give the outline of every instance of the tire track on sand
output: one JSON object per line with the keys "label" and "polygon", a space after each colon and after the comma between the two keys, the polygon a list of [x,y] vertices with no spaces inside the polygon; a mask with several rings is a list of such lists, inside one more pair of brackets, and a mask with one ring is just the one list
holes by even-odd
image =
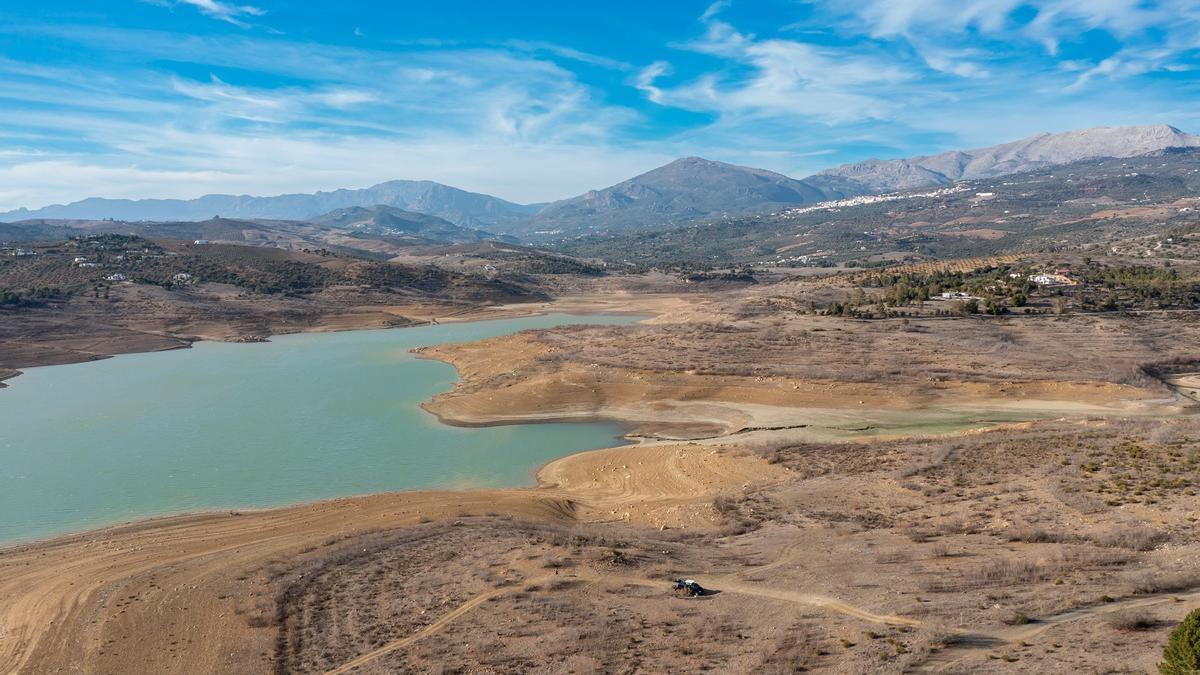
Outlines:
{"label": "tire track on sand", "polygon": [[[407,647],[442,630],[455,620],[479,606],[493,599],[515,592],[514,588],[503,588],[481,594],[464,603],[414,634],[404,638],[393,641],[326,672],[325,675],[341,675],[390,653]],[[529,580],[525,583],[543,583],[554,577],[547,576]]]}

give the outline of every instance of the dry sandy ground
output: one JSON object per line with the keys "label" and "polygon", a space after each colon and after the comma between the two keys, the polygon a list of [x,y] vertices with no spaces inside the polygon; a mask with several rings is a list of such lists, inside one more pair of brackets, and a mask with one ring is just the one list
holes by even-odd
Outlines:
{"label": "dry sandy ground", "polygon": [[[256,575],[263,566],[352,535],[439,519],[491,514],[555,521],[608,518],[619,508],[619,518],[627,522],[682,526],[712,519],[711,494],[763,475],[759,460],[707,452],[700,464],[680,465],[692,449],[660,445],[634,453],[628,448],[579,455],[552,463],[544,472],[557,485],[535,490],[406,493],[337,500],[270,511],[195,515],[153,520],[5,550],[0,558],[0,672],[144,672],[148,666],[157,672],[251,672],[264,669],[263,654],[271,652],[271,638],[234,617],[245,611],[261,584]],[[638,480],[633,480],[621,467],[638,466]]]}
{"label": "dry sandy ground", "polygon": [[689,438],[763,431],[790,431],[793,439],[852,437],[867,429],[873,433],[901,432],[974,427],[991,420],[1013,421],[1070,415],[1161,414],[1176,407],[1163,393],[1152,393],[1130,386],[1094,381],[1012,381],[1003,383],[952,381],[933,383],[874,383],[772,376],[746,376],[659,372],[633,368],[621,369],[576,363],[543,365],[553,349],[528,332],[474,343],[424,348],[419,353],[451,362],[463,377],[454,389],[423,406],[448,424],[481,425],[536,421],[607,419],[636,423],[636,434],[667,438],[685,434]]}
{"label": "dry sandy ground", "polygon": [[[670,326],[722,317],[704,298],[611,293],[600,306],[583,297],[543,307],[499,307],[487,315],[572,308],[654,314],[665,333],[646,332],[622,348],[633,364],[589,361],[586,329],[547,338],[526,334],[424,352],[455,364],[463,381],[427,406],[444,420],[464,425],[599,417],[633,422],[644,437],[685,437],[580,454],[544,466],[537,489],[376,495],[266,511],[180,516],[0,550],[0,671],[27,672],[748,672],[899,672],[911,670],[1036,672],[1146,670],[1172,621],[1200,602],[1196,518],[1197,430],[1167,425],[1113,426],[1105,422],[1030,422],[979,434],[978,428],[1047,417],[1178,416],[1187,411],[1168,393],[1091,377],[968,377],[850,381],[792,373],[736,374],[698,370],[677,372],[647,368],[645,359],[678,349]],[[693,602],[670,596],[666,580],[692,575],[721,592]],[[1101,615],[1137,609],[1154,613],[1146,631],[1096,625]],[[748,333],[703,338],[787,356],[786,349]],[[1013,369],[1013,353],[991,348],[971,358]],[[839,338],[850,344],[877,329],[869,326]],[[581,348],[564,359],[554,351],[572,340]],[[1104,650],[1082,640],[1100,629]],[[1123,535],[1134,524],[1154,531]],[[1120,332],[1100,324],[1092,335]],[[746,328],[776,334],[776,326]]]}
{"label": "dry sandy ground", "polygon": [[[1041,423],[1012,429],[934,439],[783,448],[770,463],[729,446],[659,443],[582,453],[544,466],[537,490],[384,494],[265,511],[173,517],[10,549],[0,555],[0,670],[7,672],[684,672],[795,672],[798,668],[839,672],[1140,672],[1150,668],[1167,629],[1200,601],[1200,549],[1191,524],[1200,513],[1192,487],[1160,487],[1158,468],[1145,474],[1146,495],[1123,509],[1094,509],[1074,485],[1090,489],[1076,467],[1101,449],[1117,473],[1126,442],[1106,443],[1108,424]],[[1195,462],[1195,443],[1171,441],[1142,458],[1150,468],[1172,461]],[[695,577],[720,593],[697,602],[671,596],[670,578]],[[1133,525],[1153,527],[1153,541],[1107,537]],[[1135,611],[1149,629],[1126,629],[1106,618]],[[1117,429],[1123,438],[1155,436],[1161,424]]]}

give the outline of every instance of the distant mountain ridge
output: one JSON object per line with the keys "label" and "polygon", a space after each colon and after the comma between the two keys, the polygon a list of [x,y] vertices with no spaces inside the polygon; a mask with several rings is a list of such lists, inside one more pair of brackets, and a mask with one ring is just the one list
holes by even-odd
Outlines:
{"label": "distant mountain ridge", "polygon": [[11,242],[43,241],[83,235],[112,234],[134,235],[154,239],[181,240],[204,240],[215,243],[231,243],[290,247],[303,246],[343,245],[354,249],[356,242],[382,241],[395,246],[447,245],[493,241],[514,242],[512,238],[475,229],[457,226],[441,218],[385,206],[342,208],[307,220],[214,218],[187,221],[29,219],[12,223],[0,223],[0,241]]}
{"label": "distant mountain ridge", "polygon": [[64,205],[55,205],[33,210],[21,209],[0,214],[0,220],[9,222],[31,219],[109,219],[131,221],[149,220],[162,221],[203,220],[215,217],[249,219],[258,218],[307,220],[340,208],[385,205],[439,217],[459,226],[484,228],[532,216],[542,205],[520,205],[487,195],[469,192],[430,181],[394,180],[361,189],[345,189],[309,194],[290,194],[267,197],[224,195],[208,195],[189,200],[173,199],[147,199],[137,200],[90,198]]}
{"label": "distant mountain ridge", "polygon": [[832,198],[944,185],[959,180],[983,179],[1030,171],[1088,159],[1133,157],[1173,147],[1200,147],[1200,136],[1188,134],[1168,125],[1126,127],[1100,127],[1051,134],[1045,133],[1008,143],[972,150],[947,152],[929,156],[889,160],[872,160],[839,166],[803,179]]}
{"label": "distant mountain ridge", "polygon": [[311,220],[338,209],[388,207],[439,217],[453,225],[499,233],[538,237],[568,237],[586,233],[679,223],[710,217],[764,212],[838,198],[945,185],[960,180],[984,179],[1090,159],[1135,157],[1170,148],[1200,147],[1200,138],[1167,125],[1123,127],[1102,127],[1034,136],[996,146],[902,159],[875,159],[835,167],[799,180],[769,171],[692,157],[680,159],[612,186],[548,204],[523,205],[429,181],[395,180],[367,188],[265,197],[210,195],[190,200],[164,199],[126,200],[91,198],[65,205],[0,213],[0,222],[33,219],[96,219],[177,221],[213,218]]}
{"label": "distant mountain ridge", "polygon": [[742,213],[768,210],[821,199],[823,194],[806,183],[771,171],[723,163],[689,156],[604,189],[591,191],[576,197],[551,203],[521,227],[518,233],[556,230],[621,229],[647,223],[680,222],[719,213]]}

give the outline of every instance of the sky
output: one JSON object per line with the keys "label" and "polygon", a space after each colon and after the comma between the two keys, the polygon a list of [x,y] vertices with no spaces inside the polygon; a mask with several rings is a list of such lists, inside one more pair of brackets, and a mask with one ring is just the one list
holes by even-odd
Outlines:
{"label": "sky", "polygon": [[380,2],[306,0],[0,0],[0,211],[88,198],[195,197],[206,193],[271,194],[366,186],[389,179],[429,179],[519,202],[549,201],[615,183],[685,155],[771,169],[798,178],[841,163],[985,146],[1038,133],[1094,126],[1168,123],[1190,132],[1200,131],[1200,3],[1195,0],[762,0],[597,2],[460,0]]}

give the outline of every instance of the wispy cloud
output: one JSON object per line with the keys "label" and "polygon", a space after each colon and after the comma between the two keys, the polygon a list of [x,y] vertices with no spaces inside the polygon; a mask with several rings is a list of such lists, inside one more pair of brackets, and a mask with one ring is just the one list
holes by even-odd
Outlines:
{"label": "wispy cloud", "polygon": [[[612,40],[597,37],[604,21],[561,22],[559,32],[539,27],[539,39],[514,37],[529,32],[504,26],[428,35],[353,21],[312,30],[288,19],[288,3],[270,5],[254,0],[141,0],[145,20],[66,24],[48,19],[0,23],[0,38],[20,36],[0,62],[0,210],[88,196],[191,196],[212,191],[264,193],[365,185],[392,178],[429,178],[517,200],[543,201],[610,184],[675,157],[694,154],[801,175],[844,161],[986,145],[1040,132],[1090,125],[1165,122],[1200,128],[1200,5],[1193,0],[825,0],[778,4],[775,16],[744,0],[722,0],[682,12],[676,3],[662,3],[679,21],[636,31],[610,27]],[[291,34],[260,30],[264,9],[271,6],[270,21]]]}
{"label": "wispy cloud", "polygon": [[[639,121],[635,111],[603,101],[571,71],[543,56],[546,52],[577,61],[585,57],[537,44],[511,48],[417,48],[395,53],[244,35],[183,36],[147,31],[44,27],[54,38],[108,49],[115,45],[142,61],[177,59],[209,66],[213,73],[203,80],[150,70],[128,70],[117,83],[101,69],[50,67],[0,60],[0,85],[26,102],[24,106],[0,109],[0,131],[27,134],[29,148],[49,145],[67,149],[43,155],[0,156],[0,183],[11,187],[0,195],[0,210],[98,194],[109,196],[172,196],[235,189],[257,193],[363,185],[399,177],[433,179],[529,201],[568,196],[585,188],[616,181],[672,158],[668,153],[618,141],[619,130]],[[255,71],[254,84],[232,80],[248,69]],[[25,109],[38,100],[49,110]],[[265,86],[276,79],[287,85]]]}
{"label": "wispy cloud", "polygon": [[1075,81],[1075,87],[1100,77],[1125,77],[1179,66],[1174,60],[1200,47],[1200,5],[1193,0],[866,0],[854,3],[818,0],[819,7],[845,31],[881,38],[907,40],[935,69],[971,77],[978,76],[977,66],[958,58],[949,61],[938,56],[936,51],[954,47],[965,48],[977,46],[981,38],[1000,41],[991,45],[1010,57],[1026,44],[1038,45],[1049,56],[1057,56],[1064,43],[1078,42],[1088,31],[1101,31],[1122,43],[1119,56],[1098,59],[1088,77]]}
{"label": "wispy cloud", "polygon": [[248,25],[242,17],[257,17],[262,16],[266,13],[263,9],[249,5],[238,5],[220,0],[175,0],[172,4],[180,4],[194,7],[204,14],[211,17],[243,28]]}
{"label": "wispy cloud", "polygon": [[715,56],[751,70],[750,76],[725,72],[706,73],[690,82],[673,87],[663,87],[656,84],[659,77],[668,72],[667,63],[655,63],[640,73],[637,86],[657,103],[694,109],[715,111],[728,116],[798,116],[833,122],[885,115],[891,105],[878,92],[912,77],[904,68],[868,54],[824,47],[804,42],[781,39],[759,39],[719,20],[709,19],[704,34],[697,39],[677,45],[682,49]]}
{"label": "wispy cloud", "polygon": [[707,22],[715,18],[719,13],[725,9],[731,4],[731,0],[717,0],[709,5],[700,17],[700,21]]}
{"label": "wispy cloud", "polygon": [[616,59],[590,53],[555,43],[543,41],[513,40],[506,40],[499,45],[520,51],[533,53],[544,52],[571,60],[616,71],[630,71],[635,68],[632,64]]}

